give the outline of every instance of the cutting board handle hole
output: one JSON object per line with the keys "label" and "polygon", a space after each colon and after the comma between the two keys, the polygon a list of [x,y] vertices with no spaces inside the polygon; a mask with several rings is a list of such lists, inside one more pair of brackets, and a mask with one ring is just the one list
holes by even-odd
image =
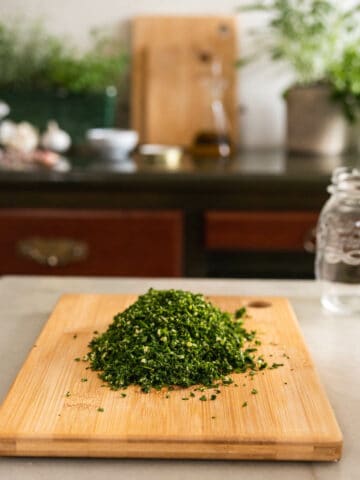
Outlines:
{"label": "cutting board handle hole", "polygon": [[266,308],[271,306],[272,305],[270,302],[266,301],[258,300],[259,301],[254,301],[250,302],[247,306],[253,308]]}

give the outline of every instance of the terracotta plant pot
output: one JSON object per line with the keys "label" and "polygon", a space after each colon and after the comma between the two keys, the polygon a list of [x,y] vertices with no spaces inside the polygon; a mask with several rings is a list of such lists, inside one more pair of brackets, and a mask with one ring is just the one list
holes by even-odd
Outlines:
{"label": "terracotta plant pot", "polygon": [[342,112],[341,107],[330,98],[330,90],[327,86],[321,85],[316,85],[304,87],[296,86],[290,89],[286,95],[287,109],[287,148],[290,152],[323,155],[336,155],[342,153],[347,150],[349,141],[349,126],[347,121]]}

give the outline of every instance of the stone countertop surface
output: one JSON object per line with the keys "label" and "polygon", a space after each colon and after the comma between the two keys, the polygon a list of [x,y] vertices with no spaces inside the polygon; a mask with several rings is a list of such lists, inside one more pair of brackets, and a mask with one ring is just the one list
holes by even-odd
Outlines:
{"label": "stone countertop surface", "polygon": [[225,477],[229,480],[235,479],[260,480],[266,479],[287,480],[357,480],[360,475],[360,377],[359,373],[360,359],[360,319],[358,315],[340,317],[322,310],[319,299],[320,293],[319,285],[312,281],[174,279],[144,279],[49,277],[3,277],[0,281],[0,302],[1,314],[0,359],[1,365],[0,388],[0,401],[2,401],[34,342],[61,294],[66,293],[143,293],[151,286],[155,288],[182,288],[207,294],[244,295],[275,295],[288,297],[292,303],[321,380],[334,410],[344,437],[343,458],[337,463],[221,461],[115,459],[24,458],[0,458],[0,480],[37,480],[44,479],[61,480],[67,477],[75,480],[116,479],[122,478],[133,479],[143,478],[161,480],[205,479],[210,480]]}

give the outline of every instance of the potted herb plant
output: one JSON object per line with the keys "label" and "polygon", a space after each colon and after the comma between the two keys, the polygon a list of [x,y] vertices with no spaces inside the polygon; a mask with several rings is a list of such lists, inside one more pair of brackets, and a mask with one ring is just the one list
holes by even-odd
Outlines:
{"label": "potted herb plant", "polygon": [[256,33],[262,35],[266,50],[274,61],[282,61],[290,65],[294,76],[294,82],[284,94],[287,105],[287,137],[286,142],[288,150],[295,152],[318,154],[337,154],[343,152],[348,146],[348,123],[339,102],[334,102],[335,91],[341,96],[343,85],[339,74],[344,64],[338,60],[343,58],[348,44],[355,41],[358,29],[360,4],[346,8],[345,3],[326,0],[265,0],[241,7],[241,11],[263,11],[270,14],[266,32]]}
{"label": "potted herb plant", "polygon": [[8,23],[0,22],[0,98],[11,106],[10,119],[17,121],[28,121],[43,130],[48,120],[54,119],[71,135],[74,143],[81,143],[86,130],[92,127],[112,127],[116,116],[117,90],[127,63],[126,55],[114,37],[106,36],[99,32],[93,34],[90,48],[84,52],[80,52],[67,41],[50,34],[38,23],[29,25],[18,22]]}
{"label": "potted herb plant", "polygon": [[339,103],[345,116],[352,126],[352,146],[360,151],[360,42],[354,42],[345,49],[343,55],[331,66],[330,73],[332,92],[332,98]]}

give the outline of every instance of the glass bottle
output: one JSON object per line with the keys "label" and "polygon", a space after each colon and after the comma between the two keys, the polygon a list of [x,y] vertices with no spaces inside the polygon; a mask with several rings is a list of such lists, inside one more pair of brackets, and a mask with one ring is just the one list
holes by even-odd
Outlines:
{"label": "glass bottle", "polygon": [[327,188],[331,196],[322,209],[318,222],[317,233],[317,248],[315,268],[316,277],[322,284],[322,304],[330,311],[347,314],[360,313],[360,170],[341,167],[334,171],[332,178],[332,185]]}
{"label": "glass bottle", "polygon": [[191,151],[195,156],[206,157],[228,157],[232,152],[232,148],[229,131],[229,123],[226,111],[224,105],[224,93],[227,86],[227,83],[223,75],[221,60],[216,59],[211,59],[210,74],[202,81],[204,90],[202,102],[201,123],[199,129],[194,138]]}

